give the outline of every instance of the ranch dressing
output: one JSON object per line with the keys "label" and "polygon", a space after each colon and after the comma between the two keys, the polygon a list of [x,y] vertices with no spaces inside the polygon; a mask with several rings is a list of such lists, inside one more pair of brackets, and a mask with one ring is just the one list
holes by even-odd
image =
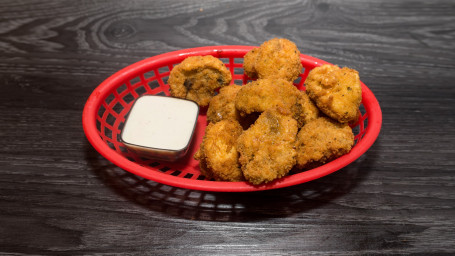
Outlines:
{"label": "ranch dressing", "polygon": [[161,96],[148,95],[138,98],[131,109],[124,126],[121,136],[123,141],[127,147],[130,146],[135,151],[141,151],[149,156],[158,156],[164,152],[169,151],[178,151],[176,152],[169,152],[168,156],[174,154],[180,154],[188,148],[195,128],[199,109],[198,105],[192,101],[169,97]]}

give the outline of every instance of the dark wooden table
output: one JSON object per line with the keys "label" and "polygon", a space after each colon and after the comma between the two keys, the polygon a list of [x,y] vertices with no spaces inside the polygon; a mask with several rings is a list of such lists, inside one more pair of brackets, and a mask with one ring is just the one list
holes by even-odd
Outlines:
{"label": "dark wooden table", "polygon": [[[451,0],[429,1],[222,1],[36,1],[2,0],[0,7],[0,254],[14,255],[39,254],[65,255],[82,254],[184,255],[363,255],[393,254],[455,255],[455,2]],[[362,81],[376,94],[383,112],[383,125],[379,138],[366,154],[349,166],[321,179],[288,188],[255,193],[211,193],[174,188],[140,178],[118,168],[100,156],[87,141],[82,129],[81,118],[84,103],[96,86],[117,70],[144,58],[179,49],[210,45],[257,45],[274,37],[285,37],[295,42],[303,53],[340,65],[358,69]]]}

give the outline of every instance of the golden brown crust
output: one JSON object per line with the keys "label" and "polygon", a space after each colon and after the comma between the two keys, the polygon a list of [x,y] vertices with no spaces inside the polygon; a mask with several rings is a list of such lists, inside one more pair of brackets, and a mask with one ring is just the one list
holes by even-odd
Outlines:
{"label": "golden brown crust", "polygon": [[291,116],[283,114],[280,109],[269,109],[260,115],[254,124],[247,130],[242,133],[238,139],[237,144],[237,148],[240,154],[239,160],[242,167],[243,174],[247,181],[253,184],[258,185],[263,183],[267,183],[284,176],[290,171],[296,162],[296,153],[294,145],[298,128],[297,123]]}
{"label": "golden brown crust", "polygon": [[303,126],[305,124],[317,118],[321,115],[319,110],[315,104],[309,97],[305,91],[299,91],[299,95],[297,104],[296,104],[292,110],[294,114],[294,118],[298,121],[299,128]]}
{"label": "golden brown crust", "polygon": [[245,54],[244,58],[244,62],[243,66],[245,74],[252,79],[257,79],[257,72],[255,68],[255,65],[257,57],[259,52],[259,48],[254,48]]}
{"label": "golden brown crust", "polygon": [[307,92],[310,97],[316,104],[321,111],[328,116],[342,123],[355,123],[358,118],[358,110],[362,99],[362,95],[359,76],[357,71],[346,67],[340,69],[338,66],[328,65],[322,65],[324,66],[317,67],[310,71],[305,83]]}
{"label": "golden brown crust", "polygon": [[299,91],[292,83],[282,79],[259,79],[243,86],[237,94],[235,101],[235,105],[241,114],[249,114],[255,112],[263,112],[271,108],[281,107],[290,111],[291,107],[297,103],[299,95]]}
{"label": "golden brown crust", "polygon": [[297,79],[302,69],[302,65],[300,59],[300,52],[295,44],[288,39],[280,38],[274,38],[265,42],[258,48],[256,48],[247,53],[244,58],[244,69],[246,74],[252,79],[259,78],[271,78],[275,79],[280,78],[287,80],[291,82]]}
{"label": "golden brown crust", "polygon": [[237,94],[235,101],[235,105],[242,116],[248,114],[256,112],[260,113],[272,108],[280,107],[288,112],[292,117],[298,121],[298,126],[301,127],[307,122],[320,116],[319,111],[315,104],[311,101],[304,91],[299,90],[290,82],[283,79],[259,79],[243,86]]}
{"label": "golden brown crust", "polygon": [[216,123],[210,123],[207,127],[201,146],[194,156],[195,159],[200,161],[200,169],[202,174],[207,177],[220,181],[240,181],[244,180],[238,159],[238,152],[236,146],[237,140],[243,130],[239,123],[237,121],[228,119],[230,120],[222,120]]}
{"label": "golden brown crust", "polygon": [[240,115],[235,106],[235,99],[238,92],[242,87],[238,85],[232,85],[226,86],[220,89],[219,93],[211,99],[207,112],[207,120],[210,122],[216,122],[220,121],[224,119],[230,119],[239,120]]}
{"label": "golden brown crust", "polygon": [[171,96],[192,100],[196,102],[201,106],[207,106],[212,97],[215,95],[215,90],[219,88],[227,85],[231,82],[232,78],[230,71],[226,67],[221,60],[210,55],[205,56],[195,56],[189,57],[173,68],[170,74],[168,82],[170,87],[170,92]]}
{"label": "golden brown crust", "polygon": [[342,124],[327,117],[321,117],[306,124],[299,132],[297,136],[296,148],[297,152],[297,167],[306,169],[313,168],[324,164],[332,160],[349,152],[354,144],[354,136],[351,128],[346,124]]}

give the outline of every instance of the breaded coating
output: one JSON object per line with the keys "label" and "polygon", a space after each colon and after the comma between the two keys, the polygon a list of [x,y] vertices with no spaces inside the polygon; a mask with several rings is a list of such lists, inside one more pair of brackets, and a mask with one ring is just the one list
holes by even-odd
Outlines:
{"label": "breaded coating", "polygon": [[237,94],[235,101],[235,106],[242,116],[256,112],[260,113],[272,108],[281,107],[282,111],[285,111],[298,121],[298,126],[301,127],[307,122],[318,117],[319,115],[319,111],[312,101],[309,98],[304,91],[300,91],[289,81],[282,79],[259,79],[243,86]]}
{"label": "breaded coating", "polygon": [[281,78],[292,82],[297,79],[302,69],[302,65],[300,59],[300,52],[295,44],[290,40],[282,38],[275,38],[265,42],[258,48],[253,49],[244,56],[244,71],[251,79],[260,78],[272,78],[274,79]]}
{"label": "breaded coating", "polygon": [[227,85],[231,82],[232,78],[230,71],[226,67],[221,60],[210,55],[205,56],[196,56],[188,57],[178,65],[174,67],[170,73],[168,83],[170,87],[170,92],[171,96],[192,100],[196,102],[199,106],[203,107],[208,105],[211,99],[215,94],[215,90],[219,88]]}
{"label": "breaded coating", "polygon": [[237,94],[235,101],[235,105],[241,114],[249,114],[255,112],[263,112],[271,108],[275,108],[278,106],[290,110],[292,106],[296,104],[298,100],[299,91],[292,83],[282,79],[258,79],[260,80],[253,81],[243,86]]}
{"label": "breaded coating", "polygon": [[255,69],[255,65],[258,54],[260,49],[258,48],[254,48],[245,54],[243,60],[244,58],[243,69],[244,67],[244,72],[249,78],[253,79],[257,79],[257,73]]}
{"label": "breaded coating", "polygon": [[230,119],[239,120],[240,115],[235,106],[235,99],[238,92],[242,87],[238,85],[232,84],[233,85],[226,86],[220,89],[219,93],[211,99],[207,112],[207,120],[210,122],[216,122],[220,121],[224,119]]}
{"label": "breaded coating", "polygon": [[313,100],[321,111],[328,116],[342,123],[348,123],[353,124],[358,120],[359,108],[362,98],[361,86],[359,76],[357,71],[346,67],[340,68],[338,66],[328,65],[322,65],[311,70],[305,82],[306,90],[311,99]]}
{"label": "breaded coating", "polygon": [[238,160],[239,156],[236,145],[238,137],[239,137],[243,130],[239,123],[237,121],[229,119],[230,120],[222,120],[215,123],[211,123],[206,127],[206,131],[202,142],[199,149],[194,156],[195,159],[201,161],[199,162],[201,173],[208,178],[213,178],[218,181],[240,181],[244,180],[242,172]]}
{"label": "breaded coating", "polygon": [[254,124],[240,135],[237,142],[237,148],[240,154],[239,159],[244,176],[247,181],[255,185],[271,182],[288,174],[296,162],[296,157],[295,142],[298,129],[297,125],[297,121],[290,116],[282,113],[280,108],[275,109],[270,109],[261,114]]}
{"label": "breaded coating", "polygon": [[309,98],[308,94],[304,91],[299,91],[299,97],[298,102],[295,106],[293,110],[294,114],[294,118],[298,121],[298,125],[300,129],[303,125],[317,118],[321,115],[319,110],[313,101]]}
{"label": "breaded coating", "polygon": [[321,117],[306,124],[299,132],[297,136],[296,148],[297,152],[297,167],[305,169],[311,169],[326,163],[349,152],[354,144],[354,135],[351,128],[346,124],[342,124],[327,117]]}

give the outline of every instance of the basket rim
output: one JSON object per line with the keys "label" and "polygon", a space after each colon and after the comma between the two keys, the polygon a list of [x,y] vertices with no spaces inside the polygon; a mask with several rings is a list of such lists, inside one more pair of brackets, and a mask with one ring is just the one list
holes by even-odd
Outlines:
{"label": "basket rim", "polygon": [[[233,182],[198,180],[190,180],[182,177],[178,177],[156,171],[156,172],[129,160],[107,145],[99,136],[96,125],[96,114],[103,101],[115,88],[118,83],[137,76],[138,72],[147,70],[151,67],[168,65],[169,60],[182,60],[187,57],[197,55],[212,55],[219,58],[223,58],[227,55],[243,58],[244,54],[256,46],[228,45],[208,46],[178,50],[150,57],[132,64],[118,71],[109,77],[96,87],[87,100],[82,113],[82,124],[85,135],[90,143],[103,157],[124,170],[152,181],[171,186],[204,191],[225,192],[243,192],[267,190],[281,188],[296,185],[320,178],[336,171],[351,163],[361,156],[373,145],[379,134],[382,124],[382,112],[378,101],[370,89],[362,81],[362,103],[368,115],[368,124],[362,138],[350,152],[322,166],[285,177],[264,185],[255,186],[247,182]],[[329,63],[311,56],[301,54],[301,62],[314,67]]]}

